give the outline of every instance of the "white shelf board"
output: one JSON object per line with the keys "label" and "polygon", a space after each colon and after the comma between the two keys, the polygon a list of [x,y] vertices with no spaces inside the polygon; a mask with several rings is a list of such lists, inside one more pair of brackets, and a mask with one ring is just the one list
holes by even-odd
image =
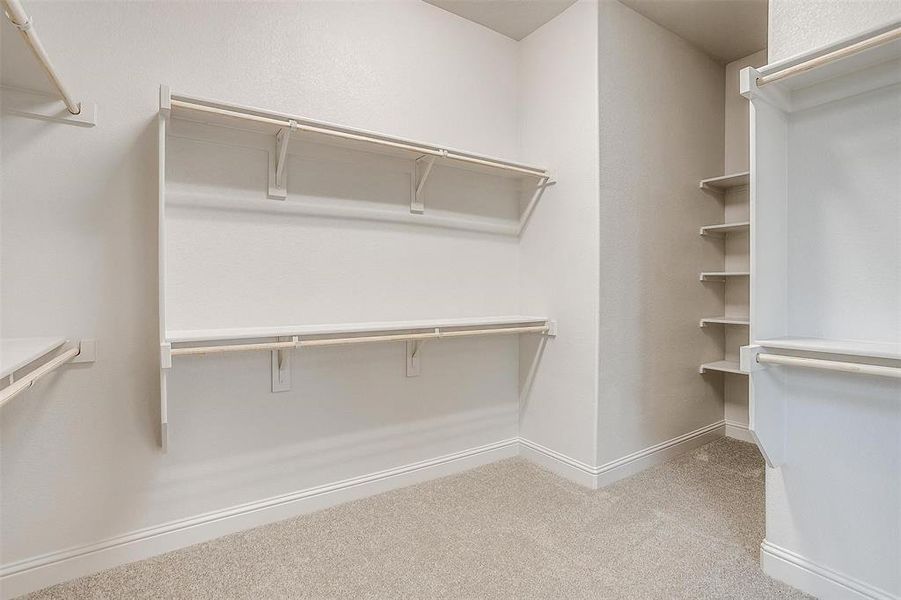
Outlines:
{"label": "white shelf board", "polygon": [[[226,114],[219,114],[202,110],[206,108],[279,121],[295,121],[298,125],[319,129],[322,133],[300,129],[293,132],[291,138],[395,157],[414,160],[424,155],[416,147],[443,153],[447,156],[437,156],[435,163],[466,170],[517,179],[534,179],[549,176],[545,168],[432,143],[408,139],[382,133],[274,111],[180,94],[171,93],[171,101],[190,103],[196,107],[172,105],[171,117],[210,125],[274,135],[284,127],[274,123],[249,120]],[[505,167],[527,170],[531,173],[518,172]],[[466,159],[489,162],[493,164],[480,164]],[[337,137],[329,132],[338,134],[351,137]],[[378,142],[387,142],[396,146],[385,145]]]}
{"label": "white shelf board", "polygon": [[66,338],[38,337],[29,338],[0,338],[0,377],[6,377],[25,366],[45,356],[65,343]]}
{"label": "white shelf board", "polygon": [[702,374],[709,371],[721,372],[745,375],[747,374],[741,371],[739,363],[737,361],[723,360],[702,364],[699,370]]}
{"label": "white shelf board", "polygon": [[546,317],[515,315],[500,316],[420,320],[331,324],[297,325],[266,327],[184,330],[167,330],[166,339],[170,343],[198,342],[300,336],[316,336],[321,335],[402,332],[438,328],[452,328],[483,327],[542,324],[549,321]]}
{"label": "white shelf board", "polygon": [[701,189],[723,192],[729,189],[749,185],[750,178],[748,171],[701,180],[699,185]]}
{"label": "white shelf board", "polygon": [[783,337],[755,341],[754,344],[770,349],[790,350],[821,353],[838,354],[852,356],[901,360],[901,343],[864,341],[801,337]]}
{"label": "white shelf board", "polygon": [[746,277],[751,274],[747,271],[721,271],[717,272],[700,272],[700,281],[713,280],[724,280],[728,278],[741,277]]}
{"label": "white shelf board", "polygon": [[700,235],[705,236],[720,236],[728,233],[749,231],[750,225],[750,221],[745,221],[743,222],[736,222],[705,226],[700,228]]}
{"label": "white shelf board", "polygon": [[702,318],[700,321],[700,326],[703,327],[708,324],[722,324],[726,325],[749,326],[749,317],[745,316],[738,317],[732,316],[717,316],[713,317]]}

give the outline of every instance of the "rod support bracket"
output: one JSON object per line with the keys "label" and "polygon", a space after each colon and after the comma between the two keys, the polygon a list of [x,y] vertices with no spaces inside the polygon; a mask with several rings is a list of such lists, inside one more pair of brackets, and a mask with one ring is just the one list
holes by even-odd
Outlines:
{"label": "rod support bracket", "polygon": [[[411,199],[410,212],[413,214],[424,214],[424,187],[438,156],[432,155],[425,155],[419,157],[413,161],[413,166],[411,176]],[[441,157],[447,157],[447,151],[441,150]]]}
{"label": "rod support bracket", "polygon": [[556,320],[549,320],[547,323],[547,331],[545,335],[548,337],[555,338],[558,332],[558,325]]}
{"label": "rod support bracket", "polygon": [[162,369],[168,369],[172,368],[172,350],[171,343],[160,343],[160,365]]}
{"label": "rod support bracket", "polygon": [[275,147],[273,151],[269,153],[269,188],[268,197],[271,199],[278,199],[283,200],[287,198],[286,169],[287,150],[292,132],[297,131],[297,122],[293,119],[289,119],[289,126],[286,128],[282,128],[276,133],[275,140]]}
{"label": "rod support bracket", "polygon": [[[274,393],[288,391],[291,389],[291,358],[290,349],[279,349],[270,351],[271,373],[271,391]],[[296,335],[292,337],[281,337],[277,338],[279,342],[293,342],[296,346],[298,339]]]}
{"label": "rod support bracket", "polygon": [[763,370],[767,367],[759,363],[756,357],[763,351],[763,347],[759,345],[749,345],[740,347],[740,370],[745,373],[751,373],[755,371]]}
{"label": "rod support bracket", "polygon": [[421,351],[424,340],[408,340],[406,343],[406,377],[416,377],[420,375],[421,361]]}

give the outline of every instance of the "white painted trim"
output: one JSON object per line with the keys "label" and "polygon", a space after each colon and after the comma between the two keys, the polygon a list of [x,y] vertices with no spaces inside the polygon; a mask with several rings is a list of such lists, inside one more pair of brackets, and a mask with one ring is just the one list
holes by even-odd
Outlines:
{"label": "white painted trim", "polygon": [[618,480],[665,461],[723,436],[725,432],[725,421],[719,421],[596,467],[595,467],[526,439],[520,437],[521,455],[564,477],[582,485],[595,489],[608,485]]}
{"label": "white painted trim", "polygon": [[767,575],[823,600],[899,600],[901,597],[890,593],[811,561],[796,553],[764,540],[761,545],[761,561],[762,569]]}
{"label": "white painted trim", "polygon": [[496,461],[520,455],[562,476],[593,489],[610,483],[721,437],[725,424],[720,421],[605,464],[595,467],[523,438],[512,438],[455,453],[329,484],[248,503],[124,534],[95,543],[58,551],[0,566],[0,599],[4,600],[52,585],[240,531],[432,479],[457,473]]}
{"label": "white painted trim", "polygon": [[519,450],[518,437],[505,440],[451,454],[329,484],[236,506],[140,530],[98,542],[23,560],[0,567],[0,598],[5,600],[39,589],[130,562],[147,558],[232,533],[428,480],[453,474],[517,455]]}
{"label": "white painted trim", "polygon": [[725,422],[725,434],[727,437],[754,444],[756,443],[747,423],[743,423],[727,419]]}

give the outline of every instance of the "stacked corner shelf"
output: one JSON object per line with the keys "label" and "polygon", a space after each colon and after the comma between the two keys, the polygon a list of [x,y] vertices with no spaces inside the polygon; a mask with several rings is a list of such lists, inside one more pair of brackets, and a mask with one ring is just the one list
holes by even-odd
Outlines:
{"label": "stacked corner shelf", "polygon": [[701,226],[700,235],[722,244],[724,269],[716,271],[701,271],[698,279],[703,282],[723,282],[723,314],[699,318],[699,326],[704,327],[712,325],[721,326],[725,351],[723,359],[705,363],[699,366],[699,373],[716,372],[743,375],[739,365],[738,348],[745,343],[749,324],[749,312],[747,287],[750,276],[749,266],[745,259],[747,242],[750,230],[750,216],[748,208],[749,172],[742,172],[701,180],[698,186],[701,190],[715,197],[723,203],[723,222]]}

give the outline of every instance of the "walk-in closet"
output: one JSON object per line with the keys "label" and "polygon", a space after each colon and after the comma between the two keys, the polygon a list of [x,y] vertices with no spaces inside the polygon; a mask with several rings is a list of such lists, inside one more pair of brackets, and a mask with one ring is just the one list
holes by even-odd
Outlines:
{"label": "walk-in closet", "polygon": [[0,0],[0,520],[0,599],[422,599],[901,599],[901,9],[901,0],[290,0],[279,2]]}

